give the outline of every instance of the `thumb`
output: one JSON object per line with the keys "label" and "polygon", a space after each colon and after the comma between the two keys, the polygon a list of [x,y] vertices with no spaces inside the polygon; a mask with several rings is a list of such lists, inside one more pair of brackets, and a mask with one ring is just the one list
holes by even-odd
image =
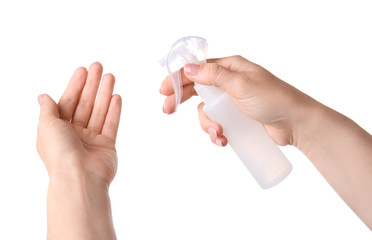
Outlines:
{"label": "thumb", "polygon": [[39,95],[38,100],[39,103],[41,108],[40,109],[40,115],[39,120],[44,119],[59,118],[58,106],[52,98],[46,94],[41,94],[43,95]]}
{"label": "thumb", "polygon": [[216,63],[198,63],[194,64],[186,64],[184,67],[184,73],[187,78],[192,81],[204,85],[212,85],[220,88],[224,90],[231,95],[234,95],[234,90],[241,81],[241,77],[239,73],[230,70]]}

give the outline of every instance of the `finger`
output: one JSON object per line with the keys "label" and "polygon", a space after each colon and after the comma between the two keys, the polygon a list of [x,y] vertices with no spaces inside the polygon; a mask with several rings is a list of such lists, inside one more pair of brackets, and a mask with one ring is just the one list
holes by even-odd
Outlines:
{"label": "finger", "polygon": [[40,115],[39,120],[47,120],[55,118],[59,118],[58,106],[52,98],[46,94],[43,94],[38,97],[38,101],[40,105]]}
{"label": "finger", "polygon": [[[176,107],[176,103],[175,96],[176,95],[172,94],[166,98],[163,105],[163,112],[169,114],[174,113]],[[181,103],[187,100],[193,96],[197,95],[197,94],[194,88],[194,84],[190,84],[183,87],[183,92],[181,100]]]}
{"label": "finger", "polygon": [[196,64],[185,64],[184,71],[187,78],[197,83],[204,85],[213,85],[222,89],[229,93],[230,95],[234,95],[234,91],[240,90],[243,80],[239,72],[232,71],[216,63],[198,63]]}
{"label": "finger", "polygon": [[163,95],[169,96],[170,95],[174,93],[173,87],[169,76],[168,76],[162,81],[159,92]]}
{"label": "finger", "polygon": [[210,136],[210,138],[211,142],[217,145],[222,147],[226,146],[228,142],[226,137],[224,136],[218,137],[216,138],[212,136]]}
{"label": "finger", "polygon": [[93,108],[100,82],[103,69],[102,65],[98,62],[94,62],[96,63],[91,64],[88,71],[87,80],[76,108],[72,118],[72,123],[84,127],[86,127],[90,117]]}
{"label": "finger", "polygon": [[112,96],[113,91],[115,82],[115,77],[111,74],[105,74],[102,81],[96,102],[95,102],[92,114],[89,120],[88,126],[87,128],[99,133],[102,131],[103,124],[109,107]]}
{"label": "finger", "polygon": [[120,96],[118,95],[114,95],[111,99],[109,107],[104,123],[102,130],[102,135],[106,136],[113,140],[115,143],[119,125],[122,101]]}
{"label": "finger", "polygon": [[198,111],[199,121],[200,125],[204,132],[208,133],[211,137],[217,138],[223,136],[223,130],[221,126],[217,123],[212,121],[207,115],[204,111],[203,108],[205,104],[204,103],[200,103],[198,106]]}
{"label": "finger", "polygon": [[[232,71],[240,72],[248,69],[254,65],[257,65],[238,55],[234,55],[236,56],[225,57],[223,58],[207,59],[207,63],[214,63],[222,66]],[[172,84],[170,79],[168,75],[163,81],[160,88],[160,93],[164,95],[168,96],[174,93]],[[188,74],[184,72],[184,69],[181,69],[182,84],[187,85],[193,82],[192,80],[188,79],[186,75]]]}
{"label": "finger", "polygon": [[232,71],[236,71],[238,72],[246,70],[255,65],[254,63],[246,59],[241,56],[237,55],[233,56],[227,57],[222,58],[208,59],[207,58],[207,63],[215,63],[224,67]]}
{"label": "finger", "polygon": [[[167,76],[163,81],[161,84],[159,92],[164,95],[168,96],[174,93],[174,92],[173,86],[171,80],[169,76]],[[182,86],[189,85],[187,84],[193,83],[193,82],[186,78],[183,72],[183,69],[181,69],[181,72]]]}
{"label": "finger", "polygon": [[61,118],[70,121],[75,110],[76,106],[78,102],[83,88],[85,84],[87,75],[87,71],[85,68],[81,67],[76,70],[75,71],[65,91],[59,101],[58,106],[59,111]]}

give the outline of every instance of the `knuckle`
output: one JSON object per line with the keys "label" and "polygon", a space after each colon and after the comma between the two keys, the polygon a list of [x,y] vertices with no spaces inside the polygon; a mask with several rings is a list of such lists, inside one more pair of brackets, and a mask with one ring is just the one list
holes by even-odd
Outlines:
{"label": "knuckle", "polygon": [[189,85],[191,86],[185,89],[187,92],[186,94],[182,94],[186,97],[187,95],[187,97],[191,97],[197,95],[197,94],[193,86],[194,85]]}
{"label": "knuckle", "polygon": [[231,58],[236,61],[241,61],[245,59],[240,55],[233,55]]}
{"label": "knuckle", "polygon": [[235,55],[230,57],[230,67],[239,71],[241,71],[245,69],[249,66],[251,66],[251,62],[245,58],[240,55]]}
{"label": "knuckle", "polygon": [[100,119],[104,119],[107,113],[107,109],[103,108],[98,108],[94,111],[94,115]]}
{"label": "knuckle", "polygon": [[[220,78],[222,74],[222,67],[219,65],[215,63],[211,63],[209,68],[208,71],[208,75],[211,79],[216,80]],[[214,84],[217,81],[213,81]]]}
{"label": "knuckle", "polygon": [[79,102],[79,104],[82,108],[87,109],[92,109],[93,107],[93,103],[90,101],[86,99],[81,99]]}
{"label": "knuckle", "polygon": [[200,115],[201,111],[203,111],[203,109],[204,103],[200,103],[197,107],[198,112]]}
{"label": "knuckle", "polygon": [[70,97],[65,97],[61,98],[58,105],[68,105],[75,104],[76,100],[74,98]]}
{"label": "knuckle", "polygon": [[216,139],[214,137],[210,136],[210,141],[215,144],[216,144]]}

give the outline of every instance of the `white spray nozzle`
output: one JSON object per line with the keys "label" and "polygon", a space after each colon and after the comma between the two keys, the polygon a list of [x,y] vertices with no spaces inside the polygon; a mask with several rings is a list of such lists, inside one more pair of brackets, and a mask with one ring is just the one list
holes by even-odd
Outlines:
{"label": "white spray nozzle", "polygon": [[174,43],[172,47],[167,56],[160,61],[160,65],[167,67],[172,84],[175,96],[176,102],[175,108],[181,103],[182,95],[182,79],[180,71],[185,65],[191,63],[206,62],[206,56],[208,47],[207,42],[204,38],[193,36],[189,36],[180,39]]}

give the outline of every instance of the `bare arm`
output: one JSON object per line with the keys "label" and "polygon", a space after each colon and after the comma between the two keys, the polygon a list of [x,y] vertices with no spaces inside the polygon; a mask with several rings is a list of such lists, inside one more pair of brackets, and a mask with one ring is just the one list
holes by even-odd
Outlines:
{"label": "bare arm", "polygon": [[116,239],[112,218],[110,200],[107,185],[103,184],[92,177],[77,172],[62,176],[54,176],[50,181],[48,191],[47,208],[48,230],[48,239]]}
{"label": "bare arm", "polygon": [[324,177],[341,197],[372,231],[372,136],[350,119],[339,113],[329,108],[318,103],[314,103],[315,107],[310,107],[308,116],[303,116],[302,124],[298,128],[298,140],[296,145],[312,162]]}

